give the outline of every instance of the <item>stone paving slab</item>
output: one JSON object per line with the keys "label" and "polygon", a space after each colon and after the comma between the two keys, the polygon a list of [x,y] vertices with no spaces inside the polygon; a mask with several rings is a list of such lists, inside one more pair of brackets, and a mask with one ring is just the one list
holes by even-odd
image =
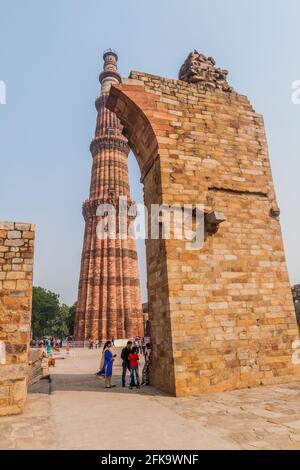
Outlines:
{"label": "stone paving slab", "polygon": [[0,418],[0,450],[27,450],[50,449],[55,447],[55,434],[53,424],[51,420],[51,403],[49,395],[37,393],[33,395],[29,394],[25,410],[23,414],[8,417]]}
{"label": "stone paving slab", "polygon": [[180,399],[167,397],[156,397],[157,401],[193,422],[199,422],[203,426],[232,444],[236,444],[242,449],[300,449],[300,381],[295,383],[242,390],[191,398]]}

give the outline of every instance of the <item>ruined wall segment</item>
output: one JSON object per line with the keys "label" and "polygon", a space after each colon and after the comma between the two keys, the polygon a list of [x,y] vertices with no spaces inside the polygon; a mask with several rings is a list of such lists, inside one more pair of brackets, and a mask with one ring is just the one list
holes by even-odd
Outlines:
{"label": "ruined wall segment", "polygon": [[27,223],[11,222],[0,222],[0,416],[19,413],[23,411],[27,393],[28,354],[29,348],[32,299],[32,281],[34,246],[35,226]]}
{"label": "ruined wall segment", "polygon": [[147,249],[149,312],[153,342],[152,384],[177,396],[192,395],[290,381],[299,378],[299,369],[292,364],[292,342],[299,337],[286,263],[279,219],[279,211],[273,185],[263,118],[255,112],[247,97],[237,93],[228,85],[226,70],[217,69],[211,59],[195,51],[188,58],[180,72],[180,80],[172,80],[135,71],[125,83],[112,87],[107,104],[108,108],[116,113],[124,126],[124,131],[140,165],[144,186],[146,204],[149,209],[151,203],[176,204],[203,204],[206,212],[219,211],[227,217],[216,233],[207,236],[202,249],[190,251],[183,240],[147,240]]}

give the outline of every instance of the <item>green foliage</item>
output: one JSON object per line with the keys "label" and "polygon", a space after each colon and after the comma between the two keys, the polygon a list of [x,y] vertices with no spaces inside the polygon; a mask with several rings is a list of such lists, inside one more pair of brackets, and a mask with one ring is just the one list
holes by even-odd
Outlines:
{"label": "green foliage", "polygon": [[74,334],[74,330],[75,316],[76,312],[77,302],[75,302],[72,306],[68,308],[68,313],[67,317],[66,322],[70,336]]}
{"label": "green foliage", "polygon": [[59,301],[59,295],[52,292],[41,287],[33,287],[32,319],[32,328],[34,337],[40,337],[47,336],[64,338],[73,334],[75,313],[76,309],[76,304],[70,307],[64,304],[61,305]]}

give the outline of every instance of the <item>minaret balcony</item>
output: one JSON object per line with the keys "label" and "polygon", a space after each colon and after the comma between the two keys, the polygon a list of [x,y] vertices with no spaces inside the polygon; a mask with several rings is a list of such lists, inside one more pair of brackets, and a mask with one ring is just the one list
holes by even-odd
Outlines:
{"label": "minaret balcony", "polygon": [[90,149],[92,156],[94,156],[98,154],[102,149],[115,149],[120,150],[127,154],[129,153],[130,149],[130,148],[127,142],[124,138],[111,135],[108,136],[106,135],[102,136],[99,136],[94,138],[90,145]]}

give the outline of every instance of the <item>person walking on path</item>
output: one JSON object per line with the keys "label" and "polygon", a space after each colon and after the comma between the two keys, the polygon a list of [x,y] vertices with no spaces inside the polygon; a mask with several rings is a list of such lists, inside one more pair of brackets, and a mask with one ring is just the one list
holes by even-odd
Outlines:
{"label": "person walking on path", "polygon": [[107,341],[104,346],[103,349],[102,356],[100,364],[100,368],[97,374],[100,378],[103,375],[105,375],[105,387],[108,388],[112,388],[116,386],[112,384],[112,378],[113,362],[116,355],[113,355],[111,351],[112,345],[111,341]]}
{"label": "person walking on path", "polygon": [[127,370],[128,370],[130,374],[130,362],[129,357],[132,347],[132,341],[128,341],[126,347],[124,347],[121,353],[122,365],[122,387],[125,387],[126,385],[126,374]]}
{"label": "person walking on path", "polygon": [[142,339],[142,352],[145,357],[146,347],[146,341],[144,336]]}
{"label": "person walking on path", "polygon": [[46,345],[47,350],[48,364],[49,368],[51,366],[55,367],[55,359],[53,357],[53,352],[51,342],[49,339],[47,342],[47,347]]}
{"label": "person walking on path", "polygon": [[145,362],[142,373],[142,386],[147,385],[149,385],[150,381],[149,378],[150,356],[151,358],[151,346],[148,342],[145,348]]}
{"label": "person walking on path", "polygon": [[129,355],[130,367],[130,387],[128,388],[132,389],[134,386],[140,389],[138,365],[139,361],[138,349],[135,346],[130,353]]}
{"label": "person walking on path", "polygon": [[50,340],[47,340],[46,344],[46,348],[48,357],[52,357],[53,353],[52,352],[52,346]]}

